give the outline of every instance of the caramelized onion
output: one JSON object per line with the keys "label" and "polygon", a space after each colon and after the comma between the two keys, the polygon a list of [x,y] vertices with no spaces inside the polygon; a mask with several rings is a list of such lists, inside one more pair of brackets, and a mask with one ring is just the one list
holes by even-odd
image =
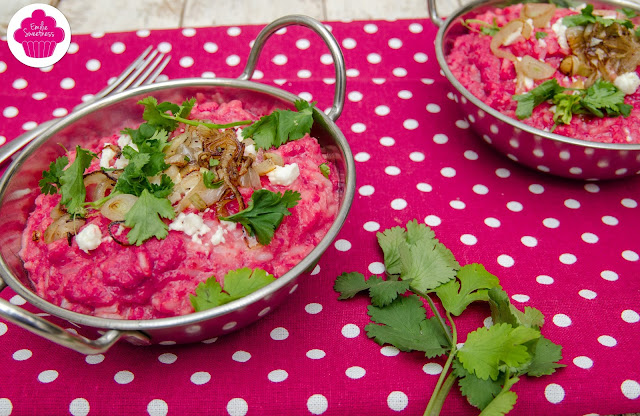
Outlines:
{"label": "caramelized onion", "polygon": [[89,201],[95,201],[104,198],[106,195],[107,191],[111,190],[115,186],[115,182],[104,173],[101,171],[95,171],[84,176],[84,185],[87,190],[87,196]]}
{"label": "caramelized onion", "polygon": [[105,203],[101,208],[100,211],[105,217],[112,221],[124,221],[126,213],[131,209],[138,199],[136,196],[129,194],[118,194]]}
{"label": "caramelized onion", "polygon": [[534,27],[538,28],[542,28],[546,27],[555,13],[556,7],[554,4],[535,3],[525,3],[521,11],[521,17],[524,19],[531,19]]}
{"label": "caramelized onion", "polygon": [[175,155],[177,153],[179,146],[183,144],[190,136],[187,132],[185,132],[181,134],[176,136],[169,142],[169,146],[165,152],[165,153],[167,157],[171,157]]}
{"label": "caramelized onion", "polygon": [[490,47],[493,54],[498,57],[508,59],[514,62],[516,61],[515,56],[509,51],[501,49],[500,47],[509,42],[518,32],[522,33],[523,26],[523,22],[515,19],[504,26],[493,36]]}
{"label": "caramelized onion", "polygon": [[262,162],[254,164],[253,167],[255,171],[259,176],[263,176],[274,169],[275,169],[275,165],[271,159],[266,159],[262,161]]}
{"label": "caramelized onion", "polygon": [[284,166],[284,162],[282,156],[276,153],[265,152],[264,155],[265,159],[269,159],[272,160],[275,165],[280,166]]}
{"label": "caramelized onion", "polygon": [[522,57],[520,68],[524,76],[528,77],[532,79],[537,80],[547,79],[553,76],[556,70],[548,64],[540,61],[528,55]]}
{"label": "caramelized onion", "polygon": [[81,219],[72,219],[69,214],[65,214],[53,222],[44,232],[43,240],[47,245],[62,238],[68,238],[71,236],[76,234],[77,230],[85,224],[85,220]]}

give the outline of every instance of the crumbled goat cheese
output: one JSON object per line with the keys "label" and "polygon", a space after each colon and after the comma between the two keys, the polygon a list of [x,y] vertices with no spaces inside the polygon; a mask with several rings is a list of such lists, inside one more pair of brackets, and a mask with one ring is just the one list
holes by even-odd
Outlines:
{"label": "crumbled goat cheese", "polygon": [[283,166],[276,166],[276,168],[271,171],[267,173],[267,175],[271,183],[275,185],[282,185],[287,186],[293,183],[298,177],[300,173],[297,163],[287,164]]}
{"label": "crumbled goat cheese", "polygon": [[84,251],[88,254],[90,250],[94,250],[101,244],[102,240],[102,235],[100,230],[98,226],[94,224],[89,224],[80,231],[76,236],[76,241],[80,249]]}
{"label": "crumbled goat cheese", "polygon": [[119,137],[117,141],[118,146],[122,149],[127,145],[131,144],[132,142],[132,140],[130,136],[125,134]]}
{"label": "crumbled goat cheese", "polygon": [[197,243],[202,244],[201,237],[210,231],[210,227],[205,224],[203,219],[200,215],[193,213],[186,214],[184,213],[180,213],[173,222],[169,224],[169,230],[181,231],[192,237],[192,241]]}
{"label": "crumbled goat cheese", "polygon": [[555,33],[557,37],[558,43],[563,49],[568,49],[569,47],[567,40],[566,35],[567,26],[562,24],[562,19],[558,19],[551,27]]}
{"label": "crumbled goat cheese", "polygon": [[221,226],[212,235],[210,240],[213,245],[218,245],[222,243],[225,243],[225,238],[224,236],[227,232],[227,230]]}
{"label": "crumbled goat cheese", "polygon": [[614,81],[614,85],[628,96],[635,93],[640,85],[640,78],[636,72],[629,72],[618,76]]}
{"label": "crumbled goat cheese", "polygon": [[109,147],[104,147],[102,150],[100,161],[100,167],[105,168],[109,168],[111,160],[115,157],[117,153],[112,149]]}

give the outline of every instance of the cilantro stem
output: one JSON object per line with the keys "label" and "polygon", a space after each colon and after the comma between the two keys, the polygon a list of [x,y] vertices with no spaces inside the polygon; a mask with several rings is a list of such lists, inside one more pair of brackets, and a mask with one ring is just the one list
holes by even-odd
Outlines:
{"label": "cilantro stem", "polygon": [[449,312],[446,313],[447,318],[451,325],[452,331],[452,338],[451,349],[447,359],[425,411],[423,416],[435,416],[439,415],[447,394],[456,378],[453,373],[449,374],[449,370],[457,352],[457,332],[455,324]]}
{"label": "cilantro stem", "polygon": [[[413,292],[425,299],[426,299],[432,311],[443,331],[446,337],[448,342],[453,346],[455,345],[450,331],[444,319],[428,294],[412,289]],[[452,321],[450,318],[449,320],[451,323]]]}
{"label": "cilantro stem", "polygon": [[161,114],[166,118],[170,119],[186,124],[194,126],[203,125],[211,129],[222,129],[229,128],[242,125],[247,125],[252,123],[252,120],[242,120],[226,124],[218,124],[202,122],[195,120],[187,119],[177,116],[171,116],[168,114]]}
{"label": "cilantro stem", "polygon": [[438,394],[433,396],[429,403],[431,405],[431,409],[428,407],[423,416],[438,416],[440,413],[443,406],[445,400],[448,394],[458,378],[452,373],[450,373],[442,384]]}

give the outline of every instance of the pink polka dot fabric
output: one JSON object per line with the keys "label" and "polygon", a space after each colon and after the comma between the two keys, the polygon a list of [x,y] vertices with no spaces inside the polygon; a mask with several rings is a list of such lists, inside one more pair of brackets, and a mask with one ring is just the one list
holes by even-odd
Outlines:
{"label": "pink polka dot fabric", "polygon": [[[85,356],[57,346],[8,323],[0,322],[0,415],[102,415],[106,414],[191,415],[415,415],[423,412],[445,360],[427,359],[421,353],[403,353],[390,346],[380,346],[366,337],[366,299],[339,301],[331,286],[341,272],[358,271],[368,275],[385,273],[375,233],[415,218],[431,227],[462,264],[479,262],[497,276],[517,307],[534,306],[546,315],[543,335],[564,346],[562,363],[567,365],[551,377],[522,379],[515,388],[519,398],[513,415],[574,415],[626,413],[640,410],[640,261],[640,207],[640,180],[636,178],[590,184],[555,178],[522,167],[494,151],[476,136],[453,100],[446,78],[442,77],[434,55],[435,27],[427,20],[332,22],[328,24],[344,50],[348,76],[345,109],[337,123],[353,148],[357,169],[356,197],[344,227],[312,273],[304,277],[287,302],[251,326],[227,336],[191,345],[161,345],[141,348],[120,342],[105,354]],[[12,57],[5,42],[0,45],[0,110],[2,114],[0,145],[49,118],[65,116],[84,97],[100,89],[150,44],[174,56],[163,75],[166,80],[184,77],[239,77],[252,43],[261,27],[241,26],[74,36],[68,54],[52,67],[41,70],[24,67]],[[334,72],[328,50],[314,32],[291,26],[270,38],[261,57],[254,80],[290,91],[327,109],[333,101]],[[457,320],[461,335],[483,324],[490,311],[480,304]],[[471,415],[479,413],[454,389],[442,410],[445,415]],[[35,310],[7,288],[0,296],[31,311]],[[75,324],[60,322],[72,332]]]}

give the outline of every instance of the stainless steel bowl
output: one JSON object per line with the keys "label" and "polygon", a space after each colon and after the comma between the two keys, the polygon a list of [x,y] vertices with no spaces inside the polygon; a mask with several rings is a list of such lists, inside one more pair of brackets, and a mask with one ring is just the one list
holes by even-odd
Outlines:
{"label": "stainless steel bowl", "polygon": [[[299,277],[312,269],[342,227],[352,202],[355,188],[355,170],[353,157],[346,139],[335,123],[343,109],[346,77],[344,60],[338,43],[324,25],[310,17],[293,15],[281,18],[266,26],[257,37],[244,70],[238,79],[179,79],[126,91],[95,103],[76,113],[71,114],[56,124],[24,150],[11,165],[0,180],[0,285],[0,291],[8,285],[31,304],[57,318],[72,322],[80,326],[79,333],[88,332],[88,336],[76,335],[47,320],[0,299],[0,316],[56,343],[86,354],[93,354],[105,351],[119,339],[124,338],[135,344],[144,345],[160,343],[189,343],[225,334],[243,327],[264,316],[296,289]],[[62,152],[59,143],[70,149],[87,137],[101,137],[115,133],[128,121],[140,120],[142,111],[136,101],[152,93],[160,100],[180,101],[197,93],[218,94],[226,99],[238,99],[258,107],[292,108],[297,96],[277,88],[250,81],[261,50],[267,38],[282,27],[296,24],[308,27],[321,36],[329,48],[334,61],[336,76],[334,102],[327,114],[314,109],[314,126],[311,134],[318,139],[325,155],[336,166],[339,177],[339,212],[327,234],[315,248],[298,264],[271,284],[241,299],[209,310],[182,316],[150,320],[121,320],[96,317],[69,311],[45,301],[34,293],[18,254],[21,244],[21,233],[39,192],[38,181],[43,170]],[[87,339],[97,332],[101,334],[96,340]]]}
{"label": "stainless steel bowl", "polygon": [[[564,177],[588,180],[619,178],[640,173],[640,144],[605,144],[578,139],[547,132],[530,126],[493,109],[469,92],[452,73],[446,61],[446,57],[451,49],[455,38],[468,32],[461,22],[493,8],[510,4],[515,2],[502,0],[476,1],[460,8],[445,20],[438,15],[434,0],[428,0],[430,18],[439,28],[435,42],[436,56],[442,71],[453,87],[456,101],[459,103],[471,126],[486,142],[515,161],[540,171]],[[640,4],[625,0],[593,1],[594,6],[624,7],[640,11]]]}

